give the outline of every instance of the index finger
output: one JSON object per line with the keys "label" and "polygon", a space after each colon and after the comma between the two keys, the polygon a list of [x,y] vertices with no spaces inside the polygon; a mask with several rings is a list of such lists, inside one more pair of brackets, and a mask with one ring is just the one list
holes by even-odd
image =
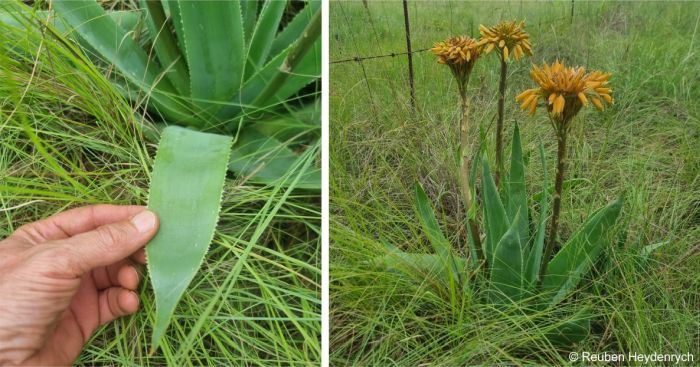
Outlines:
{"label": "index finger", "polygon": [[93,230],[100,226],[125,220],[146,209],[144,206],[132,205],[116,205],[101,204],[81,207],[72,209],[56,214],[45,219],[24,225],[14,233],[36,243],[64,239],[86,232]]}

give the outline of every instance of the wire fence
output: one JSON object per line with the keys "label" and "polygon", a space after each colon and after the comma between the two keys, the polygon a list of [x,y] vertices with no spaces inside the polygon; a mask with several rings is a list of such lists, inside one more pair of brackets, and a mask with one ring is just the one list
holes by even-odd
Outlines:
{"label": "wire fence", "polygon": [[[367,60],[383,58],[401,56],[409,54],[409,52],[393,52],[388,54],[368,56],[357,56],[350,58],[336,60],[328,62],[331,64],[338,64],[350,62],[359,62]],[[420,53],[430,50],[430,48],[421,48],[423,49],[413,50],[410,52],[411,54]]]}
{"label": "wire fence", "polygon": [[[393,57],[401,56],[411,54],[422,53],[430,50],[433,46],[413,50],[410,52],[405,51],[388,53],[376,55],[362,56],[358,55],[353,57],[334,60],[330,61],[329,64],[339,64],[353,62],[359,62],[367,60],[379,59]],[[564,21],[570,21],[571,17],[567,16],[549,20],[545,22],[538,22],[538,27],[545,26],[550,26],[555,25]]]}
{"label": "wire fence", "polygon": [[[431,49],[433,45],[421,45],[421,48],[411,48],[412,41],[409,26],[409,17],[408,6],[409,0],[403,0],[403,10],[406,39],[406,49],[392,52],[369,55],[356,54],[350,57],[346,57],[330,61],[329,64],[334,65],[348,64],[353,63],[358,66],[362,74],[363,82],[365,84],[370,101],[374,101],[374,95],[368,79],[367,68],[364,61],[372,61],[396,58],[406,56],[406,71],[407,87],[411,105],[415,108],[416,100],[414,74],[412,56],[416,54],[422,54]],[[575,0],[571,0],[570,9],[567,9],[565,15],[544,20],[539,18],[534,24],[530,23],[530,27],[536,27],[539,31],[544,27],[551,27],[561,25],[568,25],[573,24],[575,17],[584,18],[594,16],[590,11],[587,15],[585,12],[581,12],[581,8],[575,8]],[[375,22],[375,18],[371,12],[367,1],[362,1],[370,28],[377,40],[379,40],[379,36]],[[343,7],[342,0],[334,3],[338,5],[341,14],[345,19],[346,24],[350,24],[347,13]],[[469,27],[472,37],[478,36],[478,30],[475,30],[473,22],[470,22]],[[355,45],[355,51],[359,50],[353,34],[350,34],[351,44]],[[397,5],[396,12],[401,12],[401,6]],[[452,10],[452,5],[450,1],[450,13]]]}

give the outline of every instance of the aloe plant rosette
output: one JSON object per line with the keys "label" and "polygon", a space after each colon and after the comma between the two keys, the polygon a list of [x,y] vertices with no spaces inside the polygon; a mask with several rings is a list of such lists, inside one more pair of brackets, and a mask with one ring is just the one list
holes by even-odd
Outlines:
{"label": "aloe plant rosette", "polygon": [[[572,235],[552,259],[545,257],[544,249],[550,197],[547,191],[548,183],[544,151],[540,145],[540,158],[544,174],[543,189],[538,203],[539,215],[534,220],[529,217],[524,164],[519,131],[516,124],[512,145],[510,169],[504,180],[503,193],[499,192],[491,173],[486,156],[482,160],[482,210],[485,236],[483,251],[489,267],[481,267],[486,286],[483,290],[483,302],[497,305],[520,304],[529,304],[537,308],[553,308],[572,295],[584,275],[588,273],[604,250],[610,230],[619,216],[623,201],[620,197],[593,213]],[[428,275],[438,280],[449,290],[448,295],[453,303],[463,285],[473,279],[469,274],[480,266],[474,254],[469,258],[462,258],[456,255],[441,230],[435,218],[434,210],[421,185],[416,185],[416,211],[426,236],[434,249],[435,254],[417,254],[404,252],[394,246],[387,244],[388,253],[376,259],[375,264],[412,276],[422,283]],[[589,307],[583,306],[565,322],[546,335],[550,341],[559,344],[567,344],[580,341],[589,334],[591,313]],[[546,269],[541,277],[539,273],[541,267]]]}
{"label": "aloe plant rosette", "polygon": [[[59,39],[72,38],[81,45],[94,63],[107,69],[113,85],[136,105],[145,107],[156,126],[144,124],[146,135],[159,142],[149,190],[149,208],[160,216],[160,231],[147,247],[148,267],[157,302],[151,348],[159,345],[172,318],[176,306],[204,259],[216,229],[227,168],[245,181],[292,188],[320,189],[320,171],[316,168],[309,169],[310,153],[317,152],[320,135],[320,114],[317,82],[320,74],[320,1],[294,3],[286,1],[220,1],[142,0],[137,11],[105,11],[95,0],[53,0],[49,13],[14,4],[9,9],[41,22]],[[0,19],[11,23],[15,15],[3,14]]]}
{"label": "aloe plant rosette", "polygon": [[[134,102],[146,106],[155,119],[169,125],[176,124],[196,130],[233,136],[234,142],[229,169],[252,182],[271,184],[279,183],[290,167],[296,166],[297,152],[314,145],[320,135],[320,115],[317,89],[313,86],[320,76],[320,1],[310,1],[294,14],[287,1],[141,1],[141,10],[135,11],[107,12],[94,0],[54,0],[51,5],[59,17],[51,18],[56,27],[77,40],[90,54],[95,62],[113,69],[112,80],[119,89]],[[298,187],[320,189],[320,171],[315,169],[305,175]]]}

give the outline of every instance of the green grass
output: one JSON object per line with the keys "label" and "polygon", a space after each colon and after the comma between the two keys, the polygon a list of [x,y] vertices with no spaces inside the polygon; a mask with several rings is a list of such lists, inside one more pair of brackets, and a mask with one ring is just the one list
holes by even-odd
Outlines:
{"label": "green grass", "polygon": [[[320,201],[315,191],[289,190],[279,186],[253,185],[231,174],[225,185],[221,215],[213,243],[202,267],[177,308],[171,325],[157,354],[148,356],[155,311],[153,293],[144,272],[141,293],[142,311],[101,327],[88,343],[76,363],[80,365],[169,365],[188,366],[233,364],[248,365],[317,365],[320,360]],[[145,126],[152,126],[142,108],[128,104],[104,75],[109,71],[95,68],[73,44],[38,30],[0,26],[0,136],[0,237],[5,237],[21,224],[40,219],[68,208],[91,203],[145,204],[156,145],[144,138]],[[312,146],[306,152],[304,162],[314,164],[319,146]]]}
{"label": "green grass", "polygon": [[[410,2],[413,49],[423,49],[453,34],[478,35],[478,23],[490,24],[502,19],[525,19],[534,47],[534,58],[509,66],[505,141],[509,142],[514,121],[520,123],[530,196],[541,190],[537,148],[544,143],[550,175],[554,170],[557,144],[547,118],[541,111],[532,118],[519,111],[513,97],[533,84],[529,76],[530,62],[562,60],[568,63],[611,72],[616,104],[602,113],[587,108],[577,117],[570,139],[570,157],[563,198],[560,235],[564,240],[595,210],[626,191],[626,202],[608,249],[569,303],[534,315],[517,307],[500,309],[481,301],[479,279],[464,289],[456,306],[437,289],[428,275],[422,284],[372,266],[369,260],[386,253],[382,239],[408,252],[433,253],[413,209],[413,184],[420,181],[437,209],[438,221],[457,253],[467,256],[465,216],[458,187],[458,91],[447,68],[438,64],[429,52],[414,54],[417,112],[410,110],[405,56],[363,61],[367,82],[357,62],[335,64],[330,67],[331,317],[331,365],[416,365],[569,364],[568,352],[691,353],[700,358],[700,107],[699,4],[662,2],[648,3],[576,2],[574,21],[570,25],[570,2]],[[404,51],[403,11],[399,2],[369,2],[369,13],[362,3],[331,2],[330,60]],[[489,156],[493,158],[499,63],[491,54],[476,64],[469,86],[472,103],[471,123],[486,130]],[[591,304],[594,316],[591,336],[578,346],[553,347],[544,336],[549,328],[563,321],[582,304]],[[642,247],[666,241],[648,260],[638,254]]]}

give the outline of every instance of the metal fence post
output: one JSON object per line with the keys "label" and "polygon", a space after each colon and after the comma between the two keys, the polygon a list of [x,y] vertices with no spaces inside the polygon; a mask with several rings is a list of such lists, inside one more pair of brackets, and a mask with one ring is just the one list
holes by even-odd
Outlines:
{"label": "metal fence post", "polygon": [[573,22],[574,16],[574,0],[572,0],[571,3],[571,7],[570,24],[574,23]]}
{"label": "metal fence post", "polygon": [[408,0],[403,0],[403,8],[405,24],[405,29],[407,49],[408,65],[408,71],[410,90],[411,104],[412,108],[416,108],[414,79],[413,66],[412,53],[410,31],[410,26],[408,8]]}

